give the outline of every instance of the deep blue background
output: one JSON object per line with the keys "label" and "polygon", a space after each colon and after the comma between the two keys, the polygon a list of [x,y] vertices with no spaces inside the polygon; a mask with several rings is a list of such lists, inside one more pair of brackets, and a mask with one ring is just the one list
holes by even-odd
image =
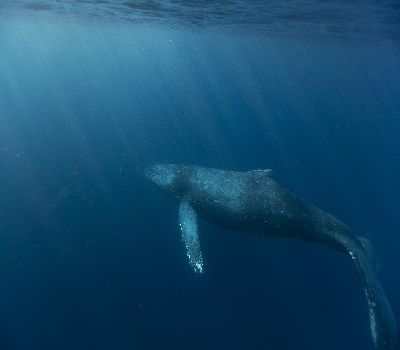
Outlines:
{"label": "deep blue background", "polygon": [[273,168],[278,182],[346,222],[361,235],[370,237],[383,268],[382,280],[398,320],[400,315],[399,257],[400,231],[398,199],[400,194],[400,50],[395,43],[360,45],[354,42],[270,40],[249,36],[153,30],[127,25],[45,21],[24,18],[3,20],[0,25],[0,345],[5,350],[45,349],[308,349],[372,349],[366,303],[357,274],[350,258],[320,246],[287,240],[262,239],[219,229],[204,222],[199,223],[206,274],[195,275],[186,260],[177,222],[177,203],[146,181],[141,173],[147,165],[163,162],[187,163],[229,169]]}

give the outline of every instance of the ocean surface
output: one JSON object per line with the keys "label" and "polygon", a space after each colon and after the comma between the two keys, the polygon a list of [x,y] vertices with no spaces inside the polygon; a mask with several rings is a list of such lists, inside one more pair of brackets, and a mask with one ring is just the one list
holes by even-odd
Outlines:
{"label": "ocean surface", "polygon": [[350,257],[321,246],[294,240],[265,238],[224,230],[201,220],[199,229],[206,272],[195,275],[187,261],[178,223],[178,203],[145,179],[143,169],[155,163],[181,163],[236,170],[273,169],[275,180],[302,197],[336,216],[372,242],[381,270],[381,279],[396,318],[400,323],[400,223],[399,219],[400,175],[400,7],[398,1],[182,1],[0,1],[0,350],[169,349],[373,350],[365,298],[359,277]]}

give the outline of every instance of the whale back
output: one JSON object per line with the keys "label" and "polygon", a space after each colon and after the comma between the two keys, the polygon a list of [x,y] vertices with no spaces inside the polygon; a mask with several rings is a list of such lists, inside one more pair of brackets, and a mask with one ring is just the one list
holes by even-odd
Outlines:
{"label": "whale back", "polygon": [[195,168],[191,170],[189,181],[187,180],[185,197],[198,212],[200,216],[218,225],[241,231],[264,235],[297,236],[310,240],[315,232],[316,217],[321,216],[323,212],[295,195],[281,186],[273,180],[270,170],[256,170],[245,172],[228,171],[204,168]]}

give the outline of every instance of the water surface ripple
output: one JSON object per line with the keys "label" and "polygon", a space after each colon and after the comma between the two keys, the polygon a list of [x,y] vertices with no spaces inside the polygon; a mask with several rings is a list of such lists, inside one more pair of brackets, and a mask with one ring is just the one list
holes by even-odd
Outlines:
{"label": "water surface ripple", "polygon": [[0,10],[3,14],[60,14],[90,18],[94,18],[109,21],[141,23],[165,26],[176,28],[187,27],[194,29],[210,28],[222,31],[237,31],[258,33],[267,36],[282,36],[310,38],[316,37],[339,38],[358,40],[389,40],[400,41],[400,3],[392,0],[385,1],[371,0],[350,0],[346,1],[336,0],[266,0],[225,0],[215,1],[193,0],[143,0],[139,1],[117,0],[110,1],[104,0],[44,0],[38,1],[16,0],[2,0],[0,6]]}

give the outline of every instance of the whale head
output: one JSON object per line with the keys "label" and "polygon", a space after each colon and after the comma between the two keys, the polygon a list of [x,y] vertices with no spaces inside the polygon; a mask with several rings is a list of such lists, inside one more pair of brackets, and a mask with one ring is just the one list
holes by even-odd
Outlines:
{"label": "whale head", "polygon": [[184,173],[184,167],[180,165],[174,164],[157,164],[149,167],[145,169],[144,173],[147,178],[152,182],[161,188],[165,191],[176,197],[180,198],[183,193],[183,189],[187,178]]}

